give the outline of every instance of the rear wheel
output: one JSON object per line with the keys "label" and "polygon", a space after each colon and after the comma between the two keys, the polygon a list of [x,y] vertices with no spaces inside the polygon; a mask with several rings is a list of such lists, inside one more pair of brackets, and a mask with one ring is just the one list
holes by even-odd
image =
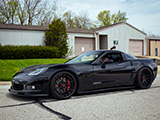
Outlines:
{"label": "rear wheel", "polygon": [[58,73],[53,77],[50,85],[50,90],[52,91],[50,91],[52,96],[57,99],[66,99],[71,97],[75,92],[77,87],[77,83],[75,78],[71,73],[67,72],[60,72]]}
{"label": "rear wheel", "polygon": [[152,71],[148,68],[144,67],[146,68],[143,68],[139,71],[138,76],[136,81],[136,85],[138,88],[145,89],[149,88],[152,84],[153,80],[153,76]]}

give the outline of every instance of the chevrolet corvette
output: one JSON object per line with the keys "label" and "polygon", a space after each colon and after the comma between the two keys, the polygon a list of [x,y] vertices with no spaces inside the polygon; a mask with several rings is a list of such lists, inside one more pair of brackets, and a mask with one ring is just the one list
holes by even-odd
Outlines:
{"label": "chevrolet corvette", "polygon": [[140,89],[145,89],[149,88],[156,77],[157,73],[157,63],[156,59],[152,58],[137,58],[121,51],[115,50],[99,50],[93,51],[86,52],[70,60],[63,64],[36,65],[25,68],[21,70],[13,76],[12,84],[9,90],[11,94],[19,96],[49,96],[49,95],[57,99],[65,99],[70,98],[73,94],[78,93],[83,93],[99,91],[103,91],[109,89],[113,89],[131,87],[135,86]]}

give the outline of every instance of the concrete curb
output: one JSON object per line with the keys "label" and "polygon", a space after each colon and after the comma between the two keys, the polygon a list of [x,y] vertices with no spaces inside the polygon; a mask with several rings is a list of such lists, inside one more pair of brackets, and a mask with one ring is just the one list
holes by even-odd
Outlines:
{"label": "concrete curb", "polygon": [[11,85],[11,82],[9,81],[0,81],[0,86],[9,85]]}
{"label": "concrete curb", "polygon": [[158,65],[158,70],[157,74],[160,75],[160,65]]}

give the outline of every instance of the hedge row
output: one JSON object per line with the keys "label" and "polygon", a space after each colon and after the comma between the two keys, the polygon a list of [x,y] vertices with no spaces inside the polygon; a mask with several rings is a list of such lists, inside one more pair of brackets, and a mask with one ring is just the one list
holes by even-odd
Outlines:
{"label": "hedge row", "polygon": [[39,46],[13,46],[7,45],[5,46],[0,46],[0,59],[21,59],[36,58],[59,58],[63,56],[65,55],[61,55],[59,49],[57,47],[53,47]]}

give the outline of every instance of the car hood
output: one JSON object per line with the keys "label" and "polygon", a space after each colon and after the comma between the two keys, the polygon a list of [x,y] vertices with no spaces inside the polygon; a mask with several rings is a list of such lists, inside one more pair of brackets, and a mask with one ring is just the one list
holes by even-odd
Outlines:
{"label": "car hood", "polygon": [[20,72],[29,72],[33,71],[37,69],[44,68],[55,67],[53,66],[61,65],[59,64],[51,64],[45,65],[41,64],[43,65],[35,65],[27,67],[19,71]]}

